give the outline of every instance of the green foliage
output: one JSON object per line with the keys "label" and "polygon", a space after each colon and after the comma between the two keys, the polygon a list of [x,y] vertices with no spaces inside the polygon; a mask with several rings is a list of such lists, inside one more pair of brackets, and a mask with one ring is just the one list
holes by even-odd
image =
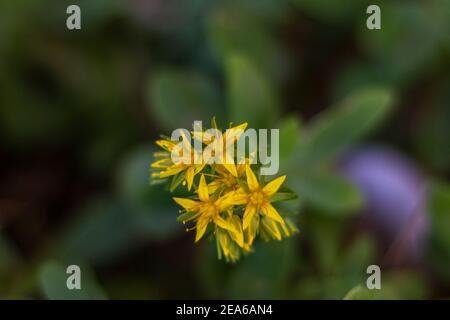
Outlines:
{"label": "green foliage", "polygon": [[127,252],[132,246],[136,236],[133,227],[131,215],[127,211],[125,207],[116,202],[111,198],[98,198],[88,203],[75,214],[74,220],[69,220],[67,224],[61,231],[61,237],[55,250],[55,254],[59,257],[67,261],[77,261],[84,260],[92,263],[96,263],[100,264],[110,262],[114,259]]}
{"label": "green foliage", "polygon": [[272,123],[276,120],[279,113],[278,99],[275,94],[271,85],[261,72],[249,61],[249,59],[239,55],[230,55],[227,61],[226,71],[227,73],[228,93],[227,98],[230,121],[237,123],[248,122],[250,127],[259,128],[270,128]]}
{"label": "green foliage", "polygon": [[94,299],[92,300],[106,299],[106,295],[96,282],[94,278],[87,272],[88,268],[84,267],[81,274],[82,284],[80,290],[68,290],[66,283],[68,275],[64,266],[64,265],[56,261],[49,261],[44,263],[39,272],[40,283],[42,292],[47,299],[54,300],[83,300]]}
{"label": "green foliage", "polygon": [[232,299],[279,299],[285,297],[287,290],[288,280],[288,276],[296,264],[295,257],[295,243],[290,238],[283,241],[267,243],[262,246],[255,247],[255,252],[244,259],[231,273],[228,285],[225,289],[227,298]]}
{"label": "green foliage", "polygon": [[[293,139],[290,143],[297,147],[287,159],[283,171],[291,176],[287,182],[300,196],[304,200],[313,207],[327,214],[350,215],[362,206],[363,200],[358,191],[348,182],[343,178],[322,167],[327,164],[350,147],[354,143],[361,139],[377,126],[390,112],[393,105],[393,95],[387,88],[369,87],[354,93],[335,106],[318,115],[313,121],[302,128],[302,139]],[[299,129],[289,129],[294,132]]]}
{"label": "green foliage", "polygon": [[[255,10],[249,12],[248,8],[242,8],[248,5],[258,6],[257,12],[263,13],[264,8],[261,1],[250,1],[242,2],[236,1],[237,6],[224,5],[216,7],[207,18],[207,29],[212,48],[217,55],[224,67],[226,67],[228,57],[235,55],[240,55],[250,58],[253,65],[265,74],[272,75],[277,71],[278,67],[276,61],[280,51],[275,37],[269,31],[263,19],[259,16],[255,16]],[[275,6],[280,6],[281,1],[275,1]],[[271,10],[269,14],[273,14],[277,10]]]}
{"label": "green foliage", "polygon": [[385,88],[369,87],[356,92],[349,96],[336,106],[328,110],[316,118],[307,128],[307,132],[299,149],[295,160],[298,165],[307,166],[322,161],[327,160],[343,152],[353,143],[360,139],[381,122],[386,116],[393,106],[393,95],[390,90]]}
{"label": "green foliage", "polygon": [[394,294],[396,293],[392,292],[390,288],[386,289],[376,290],[370,290],[365,287],[361,285],[358,285],[348,292],[346,296],[345,295],[344,300],[387,300],[399,298]]}
{"label": "green foliage", "polygon": [[171,237],[180,231],[180,224],[175,221],[176,213],[178,209],[171,199],[172,194],[156,185],[149,186],[149,166],[152,161],[151,151],[144,147],[141,147],[130,153],[122,162],[121,169],[118,173],[117,184],[117,192],[124,202],[127,212],[131,219],[131,223],[134,231],[138,233],[138,236],[150,239],[158,239],[163,240]]}
{"label": "green foliage", "polygon": [[369,289],[364,285],[357,285],[347,293],[343,299],[346,300],[409,300],[425,299],[427,295],[428,291],[424,282],[416,273],[408,271],[404,272],[395,272],[387,273],[382,280],[382,284],[381,289]]}
{"label": "green foliage", "polygon": [[278,127],[280,131],[280,135],[279,139],[280,143],[280,158],[282,161],[286,159],[293,154],[299,144],[300,140],[301,130],[301,123],[297,116],[292,115],[282,119],[279,123]]}
{"label": "green foliage", "polygon": [[[415,2],[407,3],[396,3],[389,1],[385,1],[379,5],[382,9],[382,28],[381,32],[371,32],[366,28],[359,28],[360,38],[362,45],[370,55],[379,61],[381,61],[404,82],[412,80],[410,76],[415,74],[417,69],[425,67],[425,63],[429,62],[434,53],[438,41],[436,29],[438,20],[432,10],[433,6],[428,3]],[[415,26],[416,32],[410,32],[413,25]]]}
{"label": "green foliage", "polygon": [[151,108],[151,113],[157,117],[164,129],[171,130],[178,128],[191,128],[194,120],[203,120],[205,124],[214,116],[220,117],[223,112],[220,106],[219,93],[212,80],[200,74],[193,72],[173,70],[173,71],[166,70],[159,73],[153,77],[150,81],[149,100]]}
{"label": "green foliage", "polygon": [[292,176],[290,180],[290,184],[295,191],[299,194],[302,199],[312,206],[320,210],[326,214],[335,215],[351,215],[357,209],[361,207],[362,203],[362,199],[357,189],[345,179],[337,175],[328,172],[315,172],[311,171]]}

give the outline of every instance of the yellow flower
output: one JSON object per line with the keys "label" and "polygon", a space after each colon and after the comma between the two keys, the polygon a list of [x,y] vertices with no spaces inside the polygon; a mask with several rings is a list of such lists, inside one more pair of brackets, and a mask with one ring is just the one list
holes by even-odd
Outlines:
{"label": "yellow flower", "polygon": [[276,239],[281,240],[281,234],[279,227],[283,229],[286,227],[285,221],[271,204],[271,198],[278,190],[283,183],[286,177],[282,176],[275,179],[263,186],[260,185],[255,175],[248,165],[246,167],[247,189],[242,188],[232,196],[234,204],[238,205],[242,203],[245,207],[243,218],[243,229],[247,238],[247,242],[251,245],[256,235],[261,224],[268,233]]}
{"label": "yellow flower", "polygon": [[237,178],[241,177],[245,171],[245,165],[243,164],[236,165],[236,170],[237,176],[235,176],[228,171],[223,165],[215,165],[214,168],[216,175],[211,175],[213,178],[213,180],[208,186],[210,193],[213,193],[220,189],[226,192],[236,190],[239,186]]}
{"label": "yellow flower", "polygon": [[[271,239],[281,240],[283,232],[284,236],[288,237],[295,233],[300,232],[297,228],[289,219],[285,219],[285,223],[281,224],[268,218],[264,216],[259,220],[261,220],[260,224],[259,233],[260,237],[264,240],[267,241]],[[280,232],[280,228],[282,232]]]}
{"label": "yellow flower", "polygon": [[156,140],[156,144],[166,151],[162,152],[157,152],[153,154],[157,160],[151,164],[151,168],[155,169],[157,171],[152,174],[152,178],[158,178],[163,179],[184,172],[185,176],[183,180],[187,184],[188,190],[192,190],[191,189],[195,175],[202,171],[205,165],[206,164],[194,164],[194,148],[190,148],[192,154],[184,155],[180,148],[180,160],[184,157],[188,157],[190,161],[184,161],[191,164],[186,164],[181,161],[177,164],[174,163],[171,158],[172,152],[177,145],[177,144],[172,141],[164,139]]}
{"label": "yellow flower", "polygon": [[[296,227],[288,218],[283,218],[271,203],[295,198],[295,194],[288,190],[278,192],[286,177],[282,176],[267,183],[260,183],[251,168],[252,161],[258,151],[252,151],[248,158],[240,159],[239,155],[234,154],[236,144],[247,126],[247,122],[237,126],[229,128],[225,133],[199,130],[194,126],[194,130],[191,134],[181,131],[182,137],[182,144],[164,138],[156,141],[157,145],[164,150],[154,153],[155,160],[151,166],[153,170],[152,178],[164,179],[173,176],[169,191],[173,191],[182,182],[190,191],[193,185],[196,191],[194,197],[190,198],[173,197],[174,201],[183,208],[177,220],[190,223],[193,227],[186,230],[196,229],[195,242],[199,241],[210,230],[215,238],[219,260],[223,257],[226,261],[236,262],[242,255],[253,251],[252,244],[257,237],[267,241],[273,239],[280,240],[298,231]],[[191,143],[192,137],[196,148],[199,141],[204,150],[196,150]],[[199,184],[194,184],[194,178],[197,174],[201,174]],[[213,117],[212,127],[217,130],[217,125]],[[222,163],[215,163],[218,159]],[[208,184],[205,177],[208,177]]]}
{"label": "yellow flower", "polygon": [[[238,140],[245,130],[247,126],[247,123],[244,123],[237,126],[230,128],[226,130],[225,134],[222,135],[222,139],[216,139],[215,135],[210,134],[207,132],[202,132],[194,131],[193,133],[194,139],[200,140],[209,147],[213,150],[218,152],[218,154],[212,154],[210,158],[214,157],[221,160],[221,165],[236,178],[238,175],[233,155],[235,142]],[[202,159],[208,163],[209,159]]]}
{"label": "yellow flower", "polygon": [[240,246],[244,246],[244,241],[242,229],[235,219],[236,218],[224,219],[221,215],[227,207],[233,206],[230,197],[226,195],[222,197],[214,198],[209,196],[209,190],[204,175],[201,175],[198,191],[199,201],[185,198],[173,198],[177,204],[183,207],[187,213],[193,213],[182,222],[186,222],[194,220],[195,222],[196,233],[195,242],[199,241],[205,233],[208,225],[211,221],[218,227],[229,232],[234,241]]}
{"label": "yellow flower", "polygon": [[240,257],[243,252],[251,252],[251,247],[247,245],[244,241],[242,230],[242,225],[240,217],[237,215],[230,214],[226,221],[234,225],[238,233],[234,232],[230,232],[217,226],[215,230],[217,249],[219,259],[221,259],[222,255],[224,256],[226,261],[236,262]]}

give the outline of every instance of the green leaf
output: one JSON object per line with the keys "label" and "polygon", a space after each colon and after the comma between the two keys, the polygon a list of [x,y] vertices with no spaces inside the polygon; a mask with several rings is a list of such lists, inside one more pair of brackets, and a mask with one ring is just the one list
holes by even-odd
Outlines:
{"label": "green leaf", "polygon": [[299,213],[301,209],[303,204],[301,200],[298,196],[295,196],[295,198],[284,201],[272,202],[273,205],[277,210],[283,217],[289,216],[296,215]]}
{"label": "green leaf", "polygon": [[425,282],[418,273],[406,270],[390,272],[386,274],[382,274],[381,289],[374,289],[370,290],[363,284],[358,285],[351,290],[345,295],[344,300],[387,300],[400,299],[407,300],[424,299],[428,293],[428,289]]}
{"label": "green leaf", "polygon": [[375,262],[376,246],[375,240],[367,235],[362,235],[352,241],[352,242],[342,255],[339,260],[337,270],[342,276],[347,277],[353,278],[353,280],[359,280],[355,283],[362,281],[361,276],[366,277],[366,271],[367,267]]}
{"label": "green leaf", "polygon": [[86,261],[93,264],[100,264],[107,263],[117,258],[126,252],[135,245],[137,238],[137,234],[134,227],[132,217],[125,207],[113,199],[105,197],[92,200],[75,212],[75,218],[69,219],[61,231],[61,237],[56,248],[55,247],[57,257],[64,259],[78,259]]}
{"label": "green leaf", "polygon": [[294,160],[297,166],[302,167],[315,165],[319,162],[329,159],[343,152],[352,144],[364,136],[383,120],[393,105],[393,97],[390,91],[383,88],[371,87],[357,92],[346,99],[338,105],[321,113],[313,122],[308,125],[305,138]]}
{"label": "green leaf", "polygon": [[169,187],[169,191],[172,192],[176,189],[185,178],[186,174],[186,171],[184,171],[172,177],[171,183]]}
{"label": "green leaf", "polygon": [[136,235],[151,239],[165,239],[174,235],[180,231],[182,225],[176,221],[179,209],[172,199],[172,194],[166,190],[160,185],[149,185],[148,180],[148,171],[149,165],[152,160],[152,151],[145,147],[139,147],[132,151],[123,159],[118,172],[117,181],[117,191],[124,205],[132,227]]}
{"label": "green leaf", "polygon": [[361,207],[363,200],[357,189],[349,182],[342,177],[332,173],[317,171],[310,171],[312,172],[299,174],[291,177],[289,182],[291,187],[298,195],[298,196],[308,204],[326,214],[341,216],[352,214]]}
{"label": "green leaf", "polygon": [[157,117],[157,123],[164,128],[170,130],[178,128],[191,128],[194,120],[202,120],[204,125],[209,125],[211,119],[214,115],[222,118],[224,112],[220,105],[220,96],[218,88],[215,86],[212,80],[200,74],[188,71],[165,70],[158,73],[150,80],[149,101],[151,109],[151,113]]}
{"label": "green leaf", "polygon": [[57,261],[48,261],[39,269],[39,278],[41,289],[47,299],[56,300],[85,300],[92,299],[96,300],[101,299],[106,299],[106,296],[104,292],[100,287],[90,272],[89,268],[80,266],[81,272],[81,289],[68,290],[67,285],[67,280],[70,275],[66,273],[66,268],[68,267]]}
{"label": "green leaf", "polygon": [[276,202],[290,200],[297,199],[298,197],[298,195],[291,189],[283,185],[283,186],[280,187],[276,193],[271,196],[270,201],[272,202]]}
{"label": "green leaf", "polygon": [[227,60],[226,71],[228,90],[228,108],[230,121],[236,123],[248,122],[250,127],[261,128],[270,128],[278,116],[279,108],[278,99],[274,91],[274,86],[248,59],[241,55],[230,55]]}
{"label": "green leaf", "polygon": [[377,289],[371,290],[361,285],[358,285],[352,289],[345,295],[344,300],[384,300],[401,299],[393,289],[389,287],[378,290]]}
{"label": "green leaf", "polygon": [[302,226],[305,230],[305,235],[307,232],[308,239],[310,239],[310,249],[314,254],[314,264],[321,274],[333,274],[339,261],[339,253],[341,249],[341,244],[343,233],[342,220],[338,220],[332,217],[310,214],[312,212],[308,211],[303,217],[305,221],[302,221]]}
{"label": "green leaf", "polygon": [[336,263],[330,274],[324,282],[324,289],[326,298],[340,298],[345,295],[349,288],[365,281],[368,276],[366,272],[368,266],[375,262],[375,251],[376,247],[373,239],[364,235],[353,240],[345,250],[338,258]]}
{"label": "green leaf", "polygon": [[[382,9],[382,29],[376,32],[365,27],[357,29],[360,44],[362,49],[374,60],[379,62],[389,68],[389,72],[394,72],[398,77],[407,82],[411,81],[420,75],[421,67],[427,67],[427,63],[430,63],[436,50],[441,32],[438,25],[440,17],[436,16],[435,12],[432,12],[432,1],[422,2],[411,2],[407,3],[401,2],[384,1],[380,5]],[[441,11],[448,9],[439,5]],[[366,17],[361,15],[361,24]],[[410,29],[413,23],[415,26],[414,30]],[[417,43],[421,44],[419,47]]]}
{"label": "green leaf", "polygon": [[198,213],[196,212],[188,212],[184,213],[178,216],[176,220],[180,222],[186,221],[188,219],[196,215]]}
{"label": "green leaf", "polygon": [[272,201],[270,202],[274,202],[285,201],[295,199],[297,198],[297,195],[294,193],[290,193],[284,192],[282,193],[277,193],[272,196],[270,200]]}
{"label": "green leaf", "polygon": [[[244,55],[266,74],[274,74],[279,71],[279,64],[276,58],[279,58],[280,52],[276,37],[268,29],[266,24],[255,16],[255,12],[261,12],[262,5],[261,0],[257,2],[258,10],[252,10],[250,14],[238,7],[234,6],[219,6],[209,14],[207,24],[208,35],[212,48],[218,55],[221,61],[225,64],[228,56],[237,53]],[[239,2],[239,5],[244,2]]]}
{"label": "green leaf", "polygon": [[243,258],[233,267],[228,284],[227,293],[227,298],[232,299],[275,299],[285,297],[289,277],[294,265],[295,255],[295,243],[293,239],[285,239],[282,241],[276,241],[255,245],[255,252]]}
{"label": "green leaf", "polygon": [[284,118],[280,121],[279,125],[280,135],[280,146],[279,150],[280,154],[280,159],[284,159],[290,156],[295,150],[298,146],[300,139],[300,134],[301,122],[297,116],[291,116]]}

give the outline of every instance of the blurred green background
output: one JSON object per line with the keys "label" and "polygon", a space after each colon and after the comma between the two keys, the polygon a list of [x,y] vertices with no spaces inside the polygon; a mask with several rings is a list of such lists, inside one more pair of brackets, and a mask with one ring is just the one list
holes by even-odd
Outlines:
{"label": "blurred green background", "polygon": [[[0,299],[154,299],[163,298],[330,299],[422,299],[450,297],[450,59],[450,0],[376,2],[381,8],[381,30],[366,29],[366,7],[374,1],[356,0],[188,0],[59,0],[0,1]],[[248,121],[252,128],[281,128],[281,173],[287,174],[286,184],[298,193],[299,199],[283,207],[285,215],[292,215],[302,233],[286,241],[257,244],[255,253],[232,265],[217,260],[213,242],[206,240],[194,245],[192,233],[186,233],[176,218],[178,210],[162,186],[149,186],[148,167],[152,161],[153,141],[162,133],[167,134],[177,127],[191,127],[193,119],[208,123],[214,114],[223,128],[230,122]],[[65,286],[66,268],[70,263],[82,266],[82,291],[68,291]],[[364,291],[367,265],[379,264],[382,271],[382,290]],[[69,32],[66,27],[66,7],[72,3],[81,6],[82,30]]]}

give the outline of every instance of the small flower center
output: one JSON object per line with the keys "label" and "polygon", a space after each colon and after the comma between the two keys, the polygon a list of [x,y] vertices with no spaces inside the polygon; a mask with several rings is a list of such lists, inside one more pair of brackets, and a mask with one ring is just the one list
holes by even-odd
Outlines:
{"label": "small flower center", "polygon": [[257,206],[258,206],[262,205],[265,199],[264,194],[260,191],[256,191],[252,193],[251,193],[249,197],[249,202],[254,205]]}
{"label": "small flower center", "polygon": [[203,212],[207,215],[212,217],[213,216],[218,213],[219,213],[219,207],[212,202],[209,202],[205,204],[203,208]]}
{"label": "small flower center", "polygon": [[233,175],[229,174],[225,179],[225,185],[230,188],[231,186],[232,188],[235,184],[235,179]]}

